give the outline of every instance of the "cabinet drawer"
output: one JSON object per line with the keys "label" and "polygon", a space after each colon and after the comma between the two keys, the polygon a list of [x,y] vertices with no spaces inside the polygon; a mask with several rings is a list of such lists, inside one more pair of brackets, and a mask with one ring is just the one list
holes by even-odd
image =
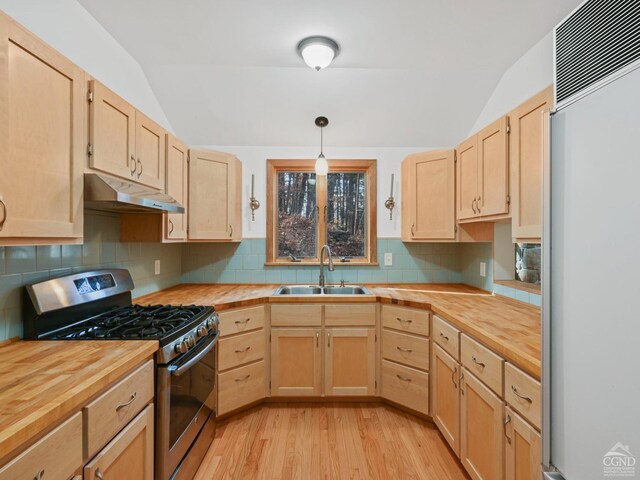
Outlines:
{"label": "cabinet drawer", "polygon": [[106,444],[154,398],[154,361],[149,361],[112,387],[83,409],[86,427],[85,452],[87,458],[91,458],[96,453]]}
{"label": "cabinet drawer", "polygon": [[418,370],[383,360],[382,365],[382,396],[394,402],[412,409],[416,411],[427,415],[429,412],[429,374]]}
{"label": "cabinet drawer", "polygon": [[461,364],[465,367],[490,388],[501,397],[503,396],[503,370],[504,360],[500,357],[465,334],[461,334],[460,349]]}
{"label": "cabinet drawer", "polygon": [[419,335],[429,336],[429,319],[430,311],[415,309],[383,305],[382,310],[383,327],[385,327]]}
{"label": "cabinet drawer", "polygon": [[435,315],[433,317],[433,340],[439,345],[456,360],[459,360],[459,339],[460,331],[439,317]]}
{"label": "cabinet drawer", "polygon": [[219,313],[219,318],[220,322],[219,329],[220,336],[230,335],[249,331],[264,327],[265,321],[265,308],[262,304],[261,306],[225,311]]}
{"label": "cabinet drawer", "polygon": [[325,324],[328,326],[375,326],[376,320],[376,304],[364,305],[346,305],[325,305]]}
{"label": "cabinet drawer", "polygon": [[426,338],[402,333],[387,329],[383,329],[383,358],[424,370],[429,370],[429,340]]}
{"label": "cabinet drawer", "polygon": [[538,429],[540,429],[541,421],[541,384],[534,379],[507,362],[505,368],[505,389],[504,396],[507,403],[511,406]]}
{"label": "cabinet drawer", "polygon": [[264,329],[254,331],[244,334],[221,339],[218,348],[218,370],[221,371],[264,358],[265,342],[265,336]]}
{"label": "cabinet drawer", "polygon": [[37,477],[39,472],[45,472],[40,476],[44,479],[68,479],[81,468],[83,463],[82,440],[82,416],[79,412],[73,416],[15,458],[9,463],[0,469],[0,480],[32,480]]}
{"label": "cabinet drawer", "polygon": [[322,322],[322,305],[271,305],[271,326],[320,326]]}
{"label": "cabinet drawer", "polygon": [[234,369],[218,375],[218,415],[224,414],[265,397],[265,365],[263,360],[256,363]]}

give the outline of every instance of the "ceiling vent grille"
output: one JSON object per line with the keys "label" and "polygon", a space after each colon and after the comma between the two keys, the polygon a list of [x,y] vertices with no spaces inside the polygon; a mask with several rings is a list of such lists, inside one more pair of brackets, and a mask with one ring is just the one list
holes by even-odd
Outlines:
{"label": "ceiling vent grille", "polygon": [[568,17],[554,29],[555,83],[556,107],[560,108],[567,105],[640,65],[640,0],[588,0],[579,7]]}

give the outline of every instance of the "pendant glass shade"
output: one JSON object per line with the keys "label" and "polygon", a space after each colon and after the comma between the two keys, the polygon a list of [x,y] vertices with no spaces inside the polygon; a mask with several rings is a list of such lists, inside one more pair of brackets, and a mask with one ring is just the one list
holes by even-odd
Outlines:
{"label": "pendant glass shade", "polygon": [[328,163],[323,153],[321,153],[318,157],[318,158],[315,164],[315,171],[316,175],[321,176],[326,176],[328,173]]}

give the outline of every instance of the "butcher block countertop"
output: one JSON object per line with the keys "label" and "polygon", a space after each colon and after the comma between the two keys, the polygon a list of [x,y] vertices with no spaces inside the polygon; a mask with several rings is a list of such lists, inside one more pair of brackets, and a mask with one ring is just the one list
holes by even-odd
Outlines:
{"label": "butcher block countertop", "polygon": [[5,464],[8,455],[34,440],[72,414],[79,411],[89,400],[143,361],[153,355],[158,347],[157,341],[17,341],[0,346],[0,465]]}
{"label": "butcher block countertop", "polygon": [[420,284],[366,285],[373,295],[316,296],[312,295],[296,296],[292,295],[272,296],[278,285],[183,284],[135,299],[138,304],[190,304],[213,305],[218,311],[263,303],[377,302],[429,309],[492,349],[506,359],[537,379],[541,377],[541,326],[540,311],[538,307],[504,297],[462,284]]}

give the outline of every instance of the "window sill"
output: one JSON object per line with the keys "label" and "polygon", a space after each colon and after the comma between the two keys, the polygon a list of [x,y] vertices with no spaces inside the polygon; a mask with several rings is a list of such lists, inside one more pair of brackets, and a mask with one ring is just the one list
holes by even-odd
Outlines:
{"label": "window sill", "polygon": [[[319,267],[321,263],[317,262],[308,262],[302,261],[298,262],[288,261],[284,261],[282,262],[265,262],[265,267],[272,267],[276,266],[283,267],[308,266],[314,266]],[[346,262],[342,262],[338,260],[334,260],[334,267],[366,267],[373,266],[371,267],[379,266],[379,262],[360,262],[354,261]],[[329,264],[325,261],[324,265],[325,267]]]}
{"label": "window sill", "polygon": [[512,288],[519,290],[537,294],[541,294],[541,285],[537,284],[529,284],[515,280],[494,280],[493,284],[497,284]]}

